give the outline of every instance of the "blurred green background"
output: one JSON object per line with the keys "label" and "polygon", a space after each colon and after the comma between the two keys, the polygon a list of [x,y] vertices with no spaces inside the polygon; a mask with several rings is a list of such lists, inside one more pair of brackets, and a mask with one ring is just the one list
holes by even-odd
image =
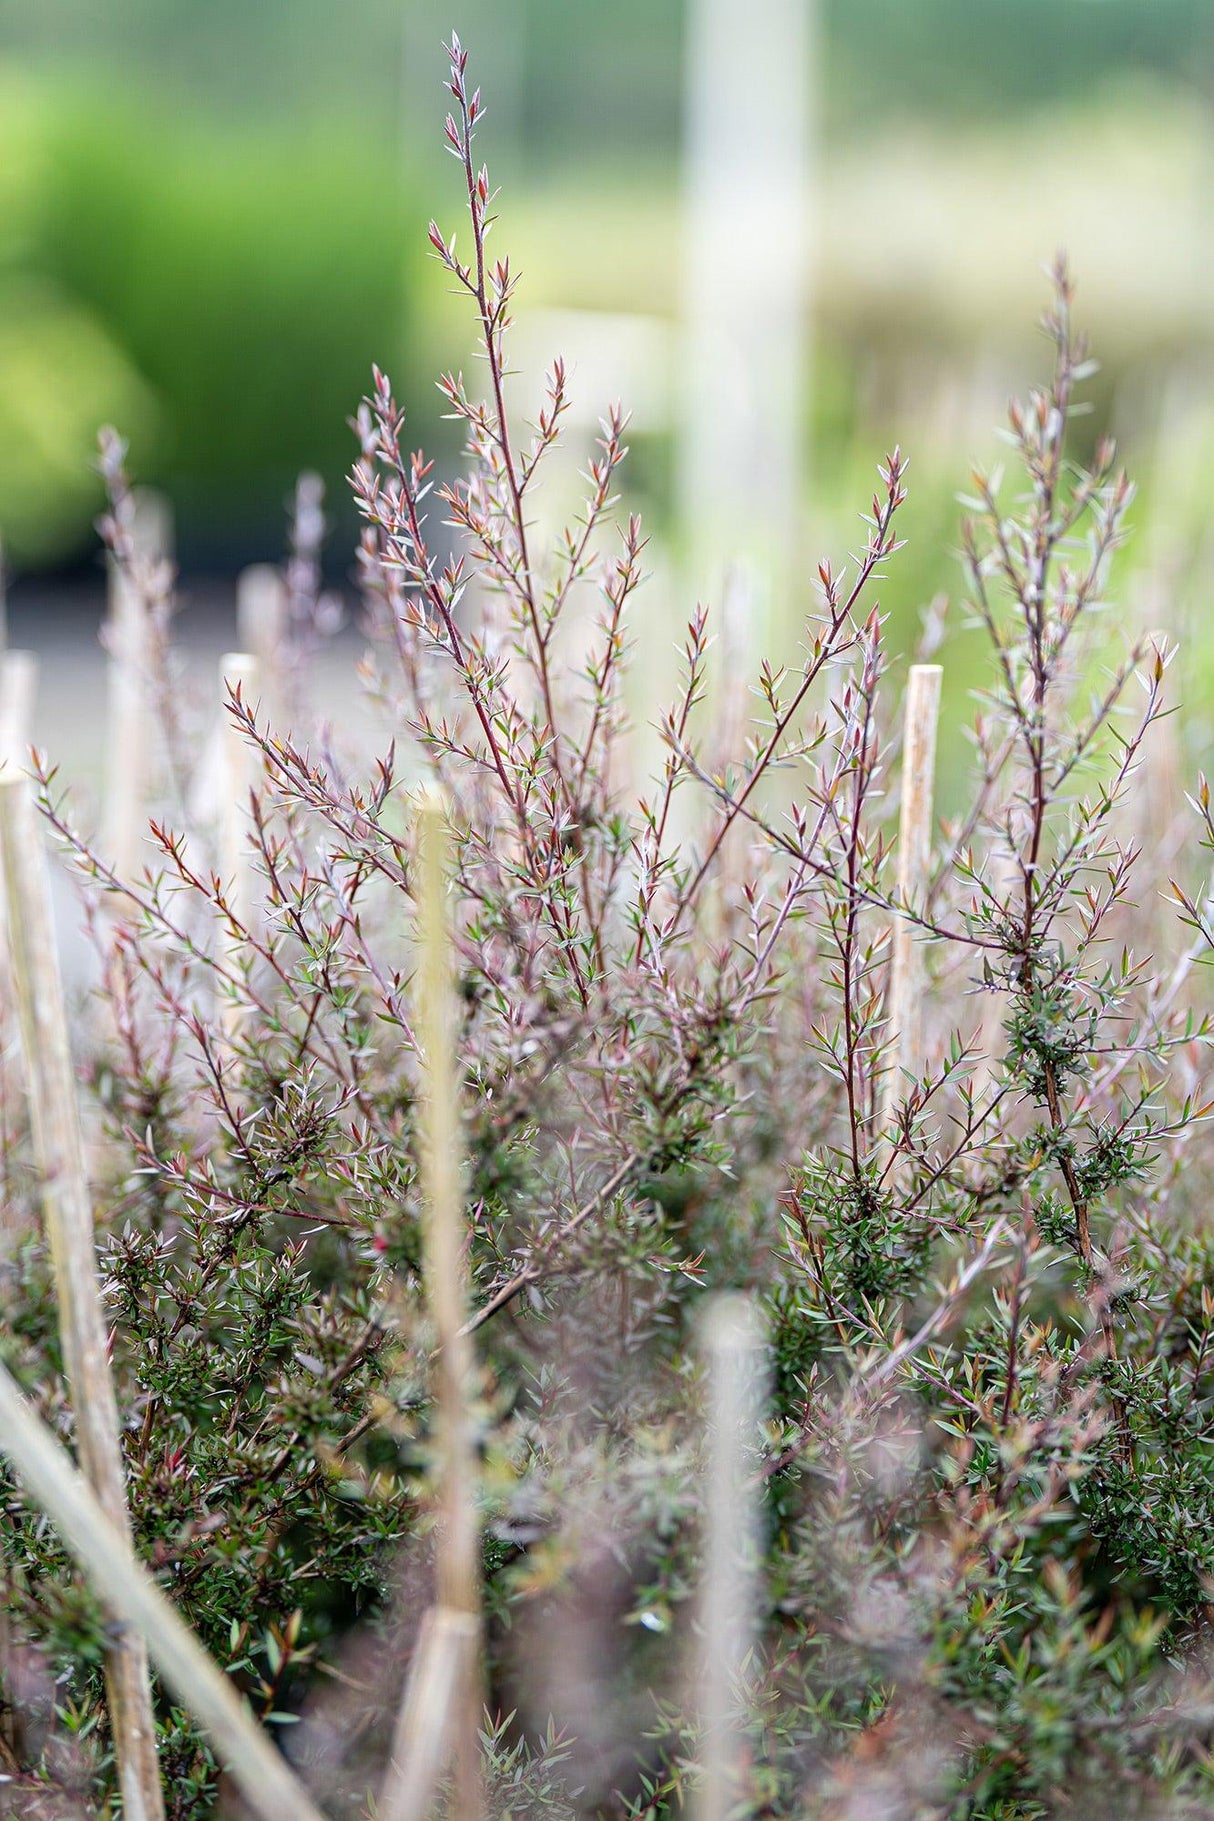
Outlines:
{"label": "blurred green background", "polygon": [[[18,575],[93,562],[95,428],[112,420],[131,438],[133,469],[171,494],[185,569],[222,574],[281,547],[285,502],[300,467],[320,469],[338,510],[352,446],[347,423],[378,359],[412,408],[418,435],[443,438],[432,381],[438,362],[464,357],[470,330],[426,254],[426,217],[457,218],[455,170],[441,155],[443,37],[453,20],[449,0],[243,0],[0,1],[0,534]],[[1164,443],[1174,452],[1167,537],[1187,550],[1204,512],[1212,237],[1214,7],[1201,0],[819,0],[816,69],[813,404],[805,428],[811,520],[826,533],[866,495],[873,460],[894,433],[914,453],[913,538],[896,590],[916,605],[955,580],[942,570],[967,456],[990,456],[999,400],[1034,371],[1042,262],[1067,242],[1104,367],[1096,416],[1126,433],[1152,496]],[[676,0],[469,0],[453,12],[490,102],[483,144],[503,189],[504,237],[525,273],[520,309],[637,310],[673,320],[680,306],[679,167],[684,14]],[[637,437],[635,489],[660,530],[671,496],[669,448],[660,427]]]}

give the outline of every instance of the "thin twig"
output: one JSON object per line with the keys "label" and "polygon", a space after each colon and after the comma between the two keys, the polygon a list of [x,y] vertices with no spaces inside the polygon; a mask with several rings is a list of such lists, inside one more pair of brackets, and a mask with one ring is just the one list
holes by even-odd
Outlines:
{"label": "thin twig", "polygon": [[[245,652],[228,652],[219,661],[219,683],[222,723],[220,744],[222,783],[218,806],[218,855],[226,911],[219,939],[226,945],[231,970],[238,980],[243,972],[242,958],[249,954],[248,933],[255,925],[255,877],[252,863],[250,801],[255,785],[257,767],[254,747],[240,718],[240,708],[248,701],[251,712],[261,680],[257,657]],[[235,1044],[247,1019],[249,1006],[238,990],[230,994],[222,989],[221,1022],[228,1045]]]}

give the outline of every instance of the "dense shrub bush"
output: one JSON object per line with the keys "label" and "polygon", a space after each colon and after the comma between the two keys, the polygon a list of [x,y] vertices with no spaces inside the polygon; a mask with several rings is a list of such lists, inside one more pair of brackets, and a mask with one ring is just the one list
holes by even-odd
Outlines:
{"label": "dense shrub bush", "polygon": [[[102,1254],[139,1552],[335,1814],[367,1814],[432,1566],[435,1456],[416,1155],[421,1062],[412,985],[416,791],[430,781],[445,793],[456,856],[450,904],[458,971],[489,1711],[483,1761],[493,1814],[675,1815],[695,1793],[703,1747],[694,1665],[705,1493],[700,1308],[715,1289],[748,1291],[767,1333],[769,1395],[761,1430],[746,1438],[765,1528],[758,1636],[735,1696],[747,1744],[732,1814],[972,1818],[1211,1813],[1207,1602],[1214,1548],[1214,1255],[1207,1218],[1207,1025],[1192,1003],[1214,931],[1193,863],[1167,897],[1154,766],[1171,651],[1110,615],[1101,588],[1132,497],[1107,445],[1076,466],[1067,432],[1088,367],[1061,269],[1047,320],[1051,377],[1010,413],[1011,475],[976,474],[962,529],[967,598],[990,643],[989,686],[975,712],[970,807],[939,831],[928,888],[907,903],[893,885],[898,713],[884,697],[880,578],[896,560],[908,464],[897,449],[884,461],[857,554],[816,572],[800,669],[760,671],[746,738],[719,748],[740,710],[738,679],[714,678],[708,613],[692,616],[660,777],[634,791],[621,686],[645,550],[640,524],[613,520],[626,420],[607,416],[581,520],[539,551],[531,500],[559,439],[565,387],[559,362],[535,427],[510,421],[505,350],[515,276],[491,248],[492,190],[471,149],[480,106],[455,45],[447,137],[465,178],[470,234],[430,241],[476,319],[485,387],[441,381],[469,445],[466,476],[436,490],[383,374],[357,417],[361,587],[373,650],[366,677],[398,736],[365,776],[339,741],[234,695],[229,712],[260,760],[249,820],[263,898],[246,916],[171,802],[154,824],[159,869],[118,879],[42,770],[43,806],[82,874],[106,968],[106,1032],[91,1051]],[[21,1789],[109,1788],[98,1613],[11,1479],[0,1511],[9,1611],[6,1751]],[[6,1105],[5,1357],[51,1421],[70,1429],[21,1115]],[[894,1081],[887,998],[891,928],[909,920],[927,958],[920,1073]],[[174,1815],[210,1812],[216,1764],[184,1715],[164,1704],[162,1753]],[[128,543],[130,500],[111,452],[110,544],[149,597],[160,587]],[[1214,845],[1214,817],[1200,785],[1192,825]],[[297,626],[308,626],[307,563],[296,562]]]}

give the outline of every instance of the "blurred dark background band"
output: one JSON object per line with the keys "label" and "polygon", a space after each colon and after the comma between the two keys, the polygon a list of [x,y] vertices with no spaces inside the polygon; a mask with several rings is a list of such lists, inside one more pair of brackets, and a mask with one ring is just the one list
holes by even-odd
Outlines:
{"label": "blurred dark background band", "polygon": [[[346,563],[354,521],[341,484],[354,448],[347,425],[377,360],[391,371],[417,439],[451,449],[432,380],[437,361],[463,357],[425,241],[425,209],[438,168],[447,0],[306,0],[114,1],[2,0],[0,41],[0,534],[17,575],[95,568],[95,428],[112,420],[130,440],[132,471],[170,494],[184,569],[223,575],[280,549],[295,474],[313,468],[326,478],[338,569]],[[1088,190],[1093,170],[1106,173],[1108,265],[1118,262],[1119,302],[1106,306],[1100,249],[1071,249],[1114,384],[1205,352],[1206,241],[1189,199],[1207,190],[1212,11],[1199,0],[1016,0],[982,8],[957,0],[819,0],[815,39],[814,380],[805,428],[814,472],[846,466],[858,424],[911,406],[922,352],[962,373],[979,345],[997,366],[1001,336],[1022,339],[1041,260],[1054,250],[1048,208],[1022,226],[1000,208],[1006,252],[975,244],[965,265],[966,223],[995,187],[1028,211],[1050,170]],[[526,308],[605,308],[673,318],[679,309],[678,232],[685,5],[637,0],[466,0],[456,22],[488,83],[487,154],[506,189]],[[635,481],[658,522],[671,500],[669,443],[658,427],[639,434]],[[1133,229],[1157,191],[1158,232],[1178,218],[1165,250],[1136,247]]]}

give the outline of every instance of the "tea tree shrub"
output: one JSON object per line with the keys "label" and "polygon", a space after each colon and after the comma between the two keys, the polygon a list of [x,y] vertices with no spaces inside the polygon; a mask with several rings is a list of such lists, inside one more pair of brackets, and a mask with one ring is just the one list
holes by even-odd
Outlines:
{"label": "tea tree shrub", "polygon": [[[423,1060],[412,979],[418,789],[442,790],[455,853],[449,908],[456,970],[486,1647],[485,1798],[494,1815],[675,1815],[696,1798],[704,1753],[696,1668],[705,1509],[703,1305],[714,1290],[744,1289],[767,1336],[764,1420],[742,1439],[763,1529],[755,1637],[734,1696],[745,1743],[731,1814],[1010,1818],[1211,1813],[1207,1609],[1214,1554],[1214,1249],[1208,1229],[1207,1047],[1200,968],[1214,935],[1197,867],[1173,889],[1141,838],[1173,651],[1106,610],[1105,582],[1133,497],[1108,445],[1077,466],[1067,432],[1089,370],[1064,269],[1053,274],[1048,380],[1010,411],[1007,473],[976,473],[961,530],[966,598],[990,645],[989,681],[970,728],[970,807],[937,831],[927,887],[906,901],[894,886],[899,707],[885,693],[880,578],[896,558],[909,466],[898,449],[882,463],[858,552],[807,586],[803,665],[757,675],[738,749],[718,750],[708,610],[692,615],[659,777],[634,790],[621,684],[645,561],[642,527],[615,512],[627,421],[608,413],[580,519],[540,549],[531,500],[560,436],[567,380],[558,360],[536,425],[510,417],[507,346],[516,275],[495,248],[491,181],[473,151],[482,105],[455,41],[446,134],[466,191],[468,227],[429,238],[476,324],[481,366],[440,386],[468,441],[464,476],[439,486],[380,372],[355,422],[368,683],[398,735],[369,769],[293,711],[233,695],[227,711],[259,758],[249,824],[260,898],[245,915],[176,801],[153,821],[159,863],[140,879],[119,879],[41,768],[43,808],[80,872],[105,964],[105,1020],[90,1053],[101,1254],[139,1552],[333,1815],[369,1815],[434,1565],[436,1448],[416,1157]],[[8,1593],[5,1741],[14,1801],[113,1800],[96,1605],[11,1477],[0,1510]],[[6,1098],[5,1358],[57,1429],[71,1433],[20,1106]],[[908,919],[925,954],[921,1073],[891,1081],[890,937]],[[202,1815],[228,1800],[213,1757],[184,1714],[162,1702],[162,1758],[172,1814]],[[110,547],[154,608],[166,580],[136,557],[118,448],[107,444]],[[305,538],[293,565],[292,640],[305,649],[321,620]],[[1205,784],[1189,812],[1214,846]]]}

